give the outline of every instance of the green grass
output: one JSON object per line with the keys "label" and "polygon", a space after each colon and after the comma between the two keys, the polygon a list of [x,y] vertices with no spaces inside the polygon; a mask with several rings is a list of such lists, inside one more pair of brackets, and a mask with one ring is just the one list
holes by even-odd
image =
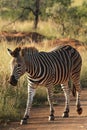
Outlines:
{"label": "green grass", "polygon": [[36,91],[36,94],[35,94],[33,106],[44,105],[47,101],[47,95],[46,88],[41,86],[39,86]]}

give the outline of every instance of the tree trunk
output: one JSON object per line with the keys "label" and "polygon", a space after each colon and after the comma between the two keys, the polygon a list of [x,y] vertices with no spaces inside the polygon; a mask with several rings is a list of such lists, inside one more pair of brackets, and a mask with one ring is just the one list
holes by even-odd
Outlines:
{"label": "tree trunk", "polygon": [[40,0],[36,0],[35,5],[36,7],[34,15],[35,15],[34,24],[34,29],[37,29],[39,19],[40,7]]}

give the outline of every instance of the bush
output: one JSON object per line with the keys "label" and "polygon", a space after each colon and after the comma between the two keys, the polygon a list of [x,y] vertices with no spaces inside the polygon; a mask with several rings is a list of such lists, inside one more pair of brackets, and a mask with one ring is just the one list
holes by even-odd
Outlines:
{"label": "bush", "polygon": [[33,105],[35,106],[45,104],[46,100],[47,102],[47,97],[46,88],[44,87],[38,87],[36,91],[36,93],[34,99]]}

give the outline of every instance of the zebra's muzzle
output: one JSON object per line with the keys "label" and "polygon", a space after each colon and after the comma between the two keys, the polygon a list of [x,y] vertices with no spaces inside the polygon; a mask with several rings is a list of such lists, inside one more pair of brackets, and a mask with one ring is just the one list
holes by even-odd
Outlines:
{"label": "zebra's muzzle", "polygon": [[9,83],[14,86],[16,86],[18,81],[16,80],[14,75],[13,74],[10,78],[10,79]]}

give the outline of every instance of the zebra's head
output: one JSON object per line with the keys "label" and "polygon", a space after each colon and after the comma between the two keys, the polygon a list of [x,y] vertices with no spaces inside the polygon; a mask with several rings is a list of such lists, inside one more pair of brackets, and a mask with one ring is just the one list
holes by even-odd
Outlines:
{"label": "zebra's head", "polygon": [[19,47],[17,48],[13,51],[9,49],[8,50],[9,54],[13,57],[11,64],[11,73],[10,80],[9,81],[11,85],[16,86],[19,78],[26,72],[26,68],[24,60],[22,56],[21,55],[21,48]]}

